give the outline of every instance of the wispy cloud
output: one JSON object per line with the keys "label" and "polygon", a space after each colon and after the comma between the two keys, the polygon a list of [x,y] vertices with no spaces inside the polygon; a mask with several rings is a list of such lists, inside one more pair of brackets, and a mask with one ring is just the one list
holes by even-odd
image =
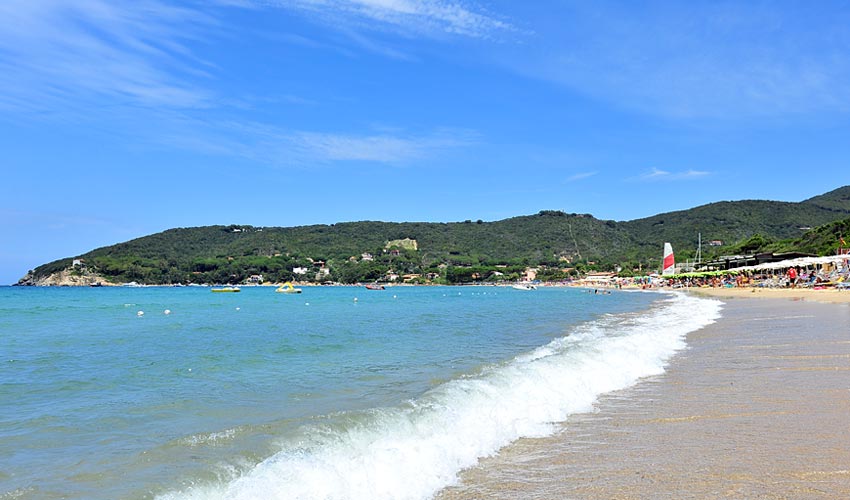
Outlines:
{"label": "wispy cloud", "polygon": [[272,3],[279,7],[305,13],[330,24],[352,28],[375,30],[391,30],[408,35],[428,36],[455,35],[477,38],[493,38],[499,33],[512,30],[512,26],[507,22],[469,2],[442,0],[278,0]]}
{"label": "wispy cloud", "polygon": [[394,47],[390,44],[385,42],[381,43],[356,31],[345,29],[341,32],[354,44],[359,48],[378,55],[393,59],[405,61],[411,61],[417,59],[412,55]]}
{"label": "wispy cloud", "polygon": [[700,179],[710,175],[712,172],[695,170],[690,169],[690,170],[674,172],[663,170],[656,168],[652,168],[652,169],[638,177],[638,180],[647,181],[679,181]]}
{"label": "wispy cloud", "polygon": [[67,106],[87,107],[107,99],[110,105],[117,103],[130,106],[161,106],[185,108],[208,106],[212,94],[194,82],[207,78],[208,65],[194,56],[187,43],[216,21],[212,17],[193,9],[175,6],[155,0],[145,0],[119,5],[106,0],[81,0],[70,2],[43,0],[6,0],[0,4],[0,101],[0,108],[34,111],[55,110]]}
{"label": "wispy cloud", "polygon": [[[643,5],[626,3],[567,2],[551,7],[558,11],[544,13],[559,22],[536,19],[536,44],[512,47],[511,54],[503,54],[508,65],[529,76],[558,82],[578,92],[640,112],[674,118],[745,118],[817,112],[850,111],[850,33],[846,28],[850,20],[850,13],[838,3],[825,2],[815,9],[800,5],[747,2],[665,2]],[[548,50],[538,50],[543,43]]]}
{"label": "wispy cloud", "polygon": [[385,163],[398,163],[420,158],[431,140],[405,138],[382,135],[364,136],[338,135],[323,133],[308,133],[302,132],[285,139],[297,150],[301,150],[305,156],[322,161],[369,161]]}
{"label": "wispy cloud", "polygon": [[290,33],[263,33],[266,38],[275,39],[310,48],[330,50],[353,58],[363,51],[388,58],[405,61],[419,61],[419,56],[406,44],[415,39],[465,39],[488,40],[500,39],[507,34],[519,31],[506,20],[467,0],[235,0],[218,0],[228,6],[251,6],[256,9],[277,9],[298,15],[328,29],[321,39]]}
{"label": "wispy cloud", "polygon": [[567,178],[565,182],[574,182],[586,179],[597,175],[598,171],[591,171],[589,172],[585,172],[577,173]]}
{"label": "wispy cloud", "polygon": [[443,128],[417,133],[395,129],[377,128],[365,133],[327,132],[295,130],[262,123],[246,121],[202,121],[186,117],[179,119],[172,117],[166,120],[172,128],[161,136],[167,138],[167,145],[208,154],[240,157],[272,166],[307,168],[332,165],[348,162],[365,162],[396,166],[411,164],[422,160],[439,158],[448,152],[473,146],[481,140],[478,132],[466,129]]}
{"label": "wispy cloud", "polygon": [[[348,45],[317,40],[291,33],[279,34],[291,43],[320,48],[330,48],[350,54],[352,49],[376,53],[385,57],[404,60],[417,59],[399,46],[397,41],[412,37],[437,37],[451,35],[484,39],[510,29],[510,25],[479,7],[462,1],[438,0],[215,0],[205,8],[193,3],[178,5],[162,0],[140,0],[132,2],[116,2],[108,0],[3,0],[0,8],[0,109],[55,113],[68,107],[80,111],[90,107],[126,106],[196,108],[215,106],[220,97],[213,89],[217,67],[197,55],[198,46],[225,29],[217,16],[234,9],[280,9],[299,13],[319,22],[327,22]],[[393,41],[377,35],[391,31]]]}
{"label": "wispy cloud", "polygon": [[[247,113],[256,99],[248,95],[224,95],[217,84],[219,68],[199,55],[202,45],[221,36],[222,24],[217,16],[230,9],[288,9],[318,17],[332,16],[341,23],[332,47],[342,47],[336,42],[342,37],[350,42],[350,46],[398,59],[410,59],[409,55],[369,36],[358,25],[374,30],[396,30],[399,34],[433,36],[440,32],[482,38],[509,26],[479,10],[475,10],[455,1],[431,0],[420,2],[393,0],[297,0],[273,4],[242,0],[216,0],[206,10],[194,3],[178,6],[162,0],[143,0],[120,4],[109,0],[5,0],[0,5],[0,109],[22,116],[50,115],[75,120],[90,116],[92,123],[109,123],[110,133],[138,143],[175,147],[223,156],[238,156],[269,164],[307,166],[352,161],[399,165],[436,157],[447,150],[464,147],[477,141],[477,135],[467,130],[438,129],[422,132],[375,130],[363,133],[309,131],[268,123]],[[327,42],[293,34],[280,34],[278,41],[320,49],[328,48]],[[285,93],[269,98],[289,105],[321,105],[315,101]]]}
{"label": "wispy cloud", "polygon": [[444,129],[425,134],[396,134],[380,133],[363,135],[305,132],[286,133],[280,136],[276,146],[282,150],[283,157],[269,159],[277,162],[288,159],[304,164],[360,161],[399,165],[439,156],[448,150],[470,146],[476,142],[477,134],[467,130],[450,130]]}

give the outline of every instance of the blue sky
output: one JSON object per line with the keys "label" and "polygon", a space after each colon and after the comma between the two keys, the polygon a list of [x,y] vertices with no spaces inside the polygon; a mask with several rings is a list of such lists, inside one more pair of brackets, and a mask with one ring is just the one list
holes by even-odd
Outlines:
{"label": "blue sky", "polygon": [[406,0],[228,0],[191,2],[88,0],[6,0],[0,6],[0,129],[3,181],[0,185],[0,283],[11,283],[39,264],[170,228],[235,223],[262,226],[290,226],[360,220],[409,221],[495,220],[550,209],[592,214],[601,219],[628,220],[723,200],[760,199],[799,201],[850,183],[850,9],[845,2],[646,2]]}

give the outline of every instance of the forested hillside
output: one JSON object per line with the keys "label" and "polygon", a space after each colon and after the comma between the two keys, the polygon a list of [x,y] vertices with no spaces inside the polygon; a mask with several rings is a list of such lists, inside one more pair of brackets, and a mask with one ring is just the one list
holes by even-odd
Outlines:
{"label": "forested hillside", "polygon": [[[772,241],[799,238],[808,230],[842,218],[850,217],[850,185],[798,203],[753,200],[716,202],[687,210],[661,214],[651,217],[622,223],[625,229],[634,237],[636,242],[645,246],[657,246],[659,241],[671,241],[679,256],[693,257],[700,234],[704,243],[714,240],[722,241],[726,247],[733,245],[758,234]],[[729,250],[722,247],[716,248],[709,247],[708,251],[718,254],[728,254]]]}
{"label": "forested hillside", "polygon": [[71,268],[73,259],[81,259],[80,269],[70,271],[93,273],[107,281],[158,284],[183,283],[241,283],[253,276],[262,275],[265,281],[334,281],[346,283],[389,279],[396,275],[422,281],[457,282],[516,279],[527,266],[540,267],[545,278],[556,279],[589,269],[633,271],[657,268],[662,242],[671,241],[680,259],[694,256],[699,233],[703,241],[722,240],[722,246],[702,248],[704,258],[750,249],[789,248],[815,253],[828,251],[846,227],[850,211],[850,185],[799,203],[756,200],[726,201],[626,222],[604,221],[587,214],[571,214],[551,210],[494,222],[470,221],[447,223],[391,223],[370,221],[295,227],[214,226],[173,229],[42,265],[22,279],[22,284],[31,284],[46,276]]}

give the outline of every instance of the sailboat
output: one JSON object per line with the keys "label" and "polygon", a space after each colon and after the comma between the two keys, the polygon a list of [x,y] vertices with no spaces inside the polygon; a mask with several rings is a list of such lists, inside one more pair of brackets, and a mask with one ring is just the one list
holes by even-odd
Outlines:
{"label": "sailboat", "polygon": [[662,267],[662,275],[670,275],[675,274],[675,262],[673,250],[671,244],[665,241],[664,246],[663,260]]}

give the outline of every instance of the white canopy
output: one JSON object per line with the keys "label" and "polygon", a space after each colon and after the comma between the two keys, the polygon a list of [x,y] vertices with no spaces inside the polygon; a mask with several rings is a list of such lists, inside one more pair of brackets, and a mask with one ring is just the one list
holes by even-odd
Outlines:
{"label": "white canopy", "polygon": [[850,259],[850,255],[831,255],[833,256],[813,257],[804,257],[750,266],[741,267],[735,269],[744,271],[751,270],[755,271],[764,270],[782,269],[800,266],[805,267],[815,265],[821,265],[831,263],[838,263]]}

